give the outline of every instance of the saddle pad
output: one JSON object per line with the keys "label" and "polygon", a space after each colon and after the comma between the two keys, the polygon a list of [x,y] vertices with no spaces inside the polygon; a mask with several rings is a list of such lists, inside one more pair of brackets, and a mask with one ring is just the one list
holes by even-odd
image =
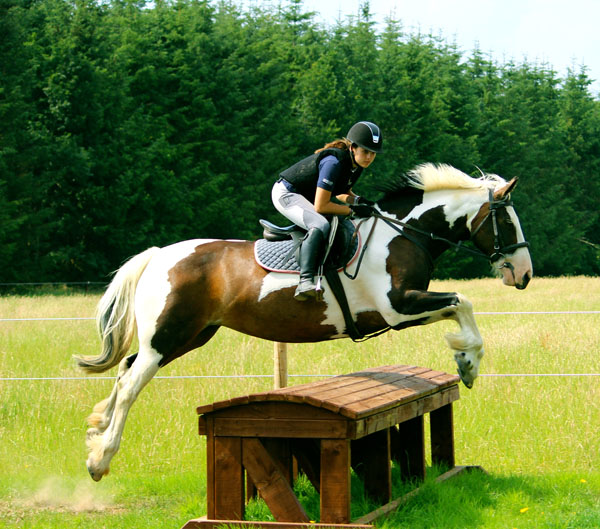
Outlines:
{"label": "saddle pad", "polygon": [[[268,241],[264,239],[260,239],[255,242],[254,249],[255,259],[258,265],[269,271],[300,274],[300,268],[296,258],[295,244],[293,240],[275,241]],[[344,237],[337,237],[326,264],[341,271],[345,265],[351,264],[358,255],[360,244],[360,237],[352,239],[353,230],[344,230]],[[348,248],[349,244],[352,244],[352,248]],[[336,248],[337,244],[340,249]]]}
{"label": "saddle pad", "polygon": [[268,241],[265,239],[260,239],[255,242],[254,251],[256,260],[259,265],[269,271],[274,271],[292,273],[300,273],[300,268],[294,254],[295,241],[291,240],[277,241]]}

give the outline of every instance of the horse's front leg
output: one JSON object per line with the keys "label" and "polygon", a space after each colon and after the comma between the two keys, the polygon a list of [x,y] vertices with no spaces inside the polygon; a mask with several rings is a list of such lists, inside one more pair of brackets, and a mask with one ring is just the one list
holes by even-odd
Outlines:
{"label": "horse's front leg", "polygon": [[478,375],[480,361],[484,354],[483,341],[478,329],[473,313],[471,302],[463,295],[456,293],[440,293],[421,291],[406,291],[400,299],[392,300],[396,310],[402,315],[402,319],[394,328],[399,329],[418,324],[428,324],[447,319],[455,320],[460,325],[460,330],[457,334],[447,333],[446,339],[451,348],[455,351],[454,357],[458,367],[458,373],[465,386],[472,388],[474,381]]}

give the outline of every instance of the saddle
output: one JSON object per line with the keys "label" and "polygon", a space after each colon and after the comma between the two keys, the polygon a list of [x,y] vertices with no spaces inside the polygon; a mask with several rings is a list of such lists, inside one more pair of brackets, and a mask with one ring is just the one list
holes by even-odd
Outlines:
{"label": "saddle", "polygon": [[[341,309],[346,325],[346,331],[353,341],[359,341],[366,338],[357,328],[350,311],[346,295],[338,273],[343,270],[350,279],[354,279],[357,275],[349,276],[344,269],[358,257],[361,247],[361,242],[354,222],[348,219],[339,220],[339,217],[333,217],[331,224],[330,238],[325,255],[324,264],[320,267]],[[270,271],[293,273],[300,273],[300,268],[297,261],[298,252],[306,231],[294,225],[285,227],[279,227],[265,220],[260,220],[260,224],[263,228],[263,238],[255,242],[255,260],[262,267]],[[361,256],[356,266],[360,267]]]}
{"label": "saddle", "polygon": [[[256,241],[254,248],[255,259],[258,264],[265,269],[271,271],[289,273],[300,273],[300,268],[297,260],[299,248],[307,231],[295,225],[283,227],[278,226],[262,218],[259,222],[263,229],[263,238]],[[355,259],[359,250],[359,238],[353,236],[356,228],[354,223],[348,219],[339,220],[338,217],[333,217],[330,240],[325,255],[324,269],[332,268],[340,271]]]}

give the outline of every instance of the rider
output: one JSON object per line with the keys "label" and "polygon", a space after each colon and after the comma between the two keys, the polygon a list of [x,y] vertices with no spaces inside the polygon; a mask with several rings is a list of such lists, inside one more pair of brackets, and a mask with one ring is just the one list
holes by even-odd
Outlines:
{"label": "rider", "polygon": [[[373,161],[377,153],[381,153],[383,140],[379,127],[372,122],[360,121],[351,127],[345,138],[328,143],[312,155],[298,162],[281,173],[272,190],[272,200],[277,210],[295,224],[307,230],[301,246],[299,260],[300,270],[300,280],[294,298],[301,301],[317,296],[314,280],[322,247],[328,238],[330,226],[325,215],[335,215],[363,217],[370,216],[374,203],[353,193],[352,188],[362,173]],[[335,198],[338,202],[331,201]]]}

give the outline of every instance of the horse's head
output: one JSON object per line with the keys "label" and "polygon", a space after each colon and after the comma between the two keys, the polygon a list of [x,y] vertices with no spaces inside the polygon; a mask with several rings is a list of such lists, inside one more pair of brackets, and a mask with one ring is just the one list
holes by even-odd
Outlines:
{"label": "horse's head", "polygon": [[[416,167],[405,176],[403,187],[397,183],[382,189],[389,191],[380,203],[382,211],[390,212],[396,215],[402,232],[407,237],[418,237],[434,260],[449,246],[461,247],[488,259],[496,270],[501,272],[504,284],[524,290],[532,276],[532,265],[527,243],[524,238],[519,221],[510,199],[510,194],[517,182],[516,178],[508,182],[496,175],[483,174],[481,178],[473,178],[451,166],[427,163]],[[474,242],[478,250],[471,250],[456,243],[470,239]],[[421,194],[414,195],[416,190]]]}
{"label": "horse's head", "polygon": [[477,214],[471,223],[471,238],[478,247],[482,251],[488,256],[493,267],[502,273],[503,284],[521,289],[526,288],[532,276],[532,263],[529,251],[519,221],[510,199],[510,194],[518,182],[517,177],[506,183],[499,184],[495,189],[488,189],[488,199],[480,208]]}

